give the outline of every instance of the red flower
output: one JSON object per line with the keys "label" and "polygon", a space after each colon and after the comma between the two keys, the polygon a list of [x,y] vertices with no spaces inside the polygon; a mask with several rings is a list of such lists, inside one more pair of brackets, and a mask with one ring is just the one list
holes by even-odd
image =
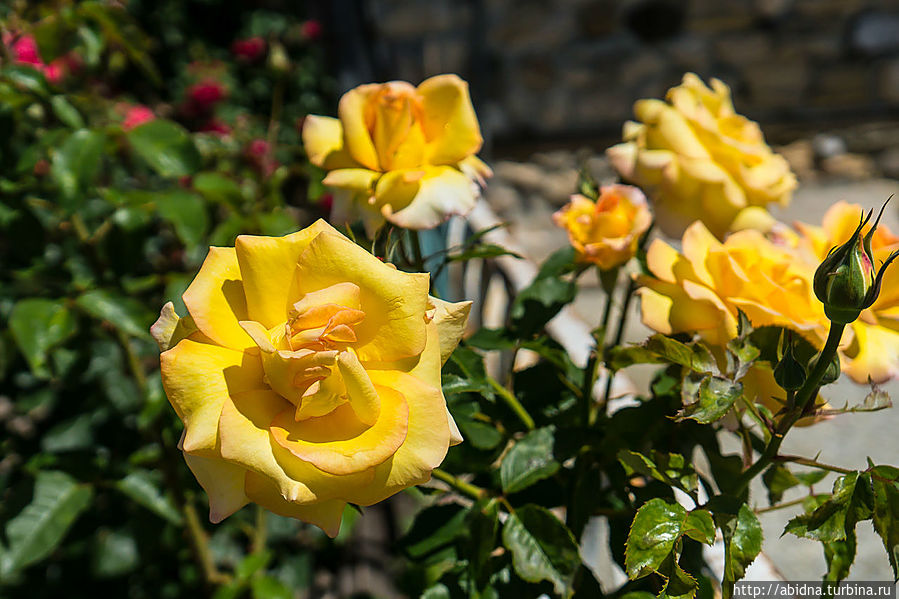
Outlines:
{"label": "red flower", "polygon": [[211,80],[208,80],[195,84],[189,87],[187,91],[188,101],[202,111],[206,111],[210,109],[225,97],[226,91],[224,87],[219,81]]}
{"label": "red flower", "polygon": [[236,40],[232,43],[231,48],[232,53],[239,59],[249,62],[254,62],[264,55],[267,46],[264,38],[257,36],[249,38]]}
{"label": "red flower", "polygon": [[41,68],[42,71],[45,77],[51,84],[58,85],[63,81],[68,73],[68,61],[65,57],[61,57],[54,60],[48,65]]}
{"label": "red flower", "polygon": [[245,156],[251,164],[265,176],[270,176],[278,166],[278,162],[273,158],[271,145],[266,141],[262,139],[255,139],[250,142],[245,150]]}
{"label": "red flower", "polygon": [[314,41],[320,38],[323,32],[323,27],[319,21],[312,19],[304,22],[301,26],[301,32],[303,36],[310,41]]}
{"label": "red flower", "polygon": [[155,113],[149,108],[143,105],[132,105],[127,108],[122,125],[123,130],[129,131],[142,124],[154,120],[156,117]]}
{"label": "red flower", "polygon": [[232,129],[227,123],[215,118],[211,118],[198,128],[197,131],[207,133],[211,133],[223,136],[231,133]]}

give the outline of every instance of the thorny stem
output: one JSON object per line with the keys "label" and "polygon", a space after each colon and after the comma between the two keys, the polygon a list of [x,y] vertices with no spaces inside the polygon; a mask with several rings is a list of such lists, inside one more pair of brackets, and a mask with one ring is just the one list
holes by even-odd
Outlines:
{"label": "thorny stem", "polygon": [[480,499],[488,495],[487,490],[470,483],[466,482],[455,476],[439,468],[434,468],[431,473],[433,477],[447,484],[464,495],[476,500]]}
{"label": "thorny stem", "polygon": [[806,500],[805,496],[797,499],[777,504],[762,508],[758,508],[754,510],[754,514],[760,514],[778,510],[802,504]]}
{"label": "thorny stem", "polygon": [[531,416],[511,391],[504,386],[492,377],[488,376],[486,380],[525,426],[529,430],[535,430],[535,422]]}
{"label": "thorny stem", "polygon": [[803,415],[809,406],[809,402],[813,402],[820,388],[820,383],[833,359],[836,354],[845,324],[831,322],[829,333],[824,347],[819,354],[814,368],[803,385],[796,394],[794,407],[782,417],[763,453],[755,463],[743,472],[733,490],[734,495],[742,492],[754,478],[768,467],[776,457],[787,432]]}
{"label": "thorny stem", "polygon": [[256,504],[256,518],[252,542],[251,552],[255,554],[261,553],[265,550],[267,541],[267,516],[268,512],[262,507]]}
{"label": "thorny stem", "polygon": [[[607,349],[620,345],[625,330],[629,307],[632,298],[636,287],[636,283],[633,277],[630,277],[625,293],[623,302],[618,322],[615,336],[613,341],[605,346],[604,354]],[[601,406],[604,411],[609,402],[612,386],[613,378],[613,374],[610,369],[608,373],[604,392],[602,396],[602,402]]]}

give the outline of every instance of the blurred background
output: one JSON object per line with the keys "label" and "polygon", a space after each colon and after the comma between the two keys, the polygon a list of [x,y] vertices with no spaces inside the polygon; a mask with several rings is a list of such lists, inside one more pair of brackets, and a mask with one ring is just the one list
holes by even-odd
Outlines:
{"label": "blurred background", "polygon": [[[340,94],[361,83],[399,79],[416,83],[431,75],[454,71],[468,81],[486,141],[481,155],[496,171],[484,195],[526,257],[537,262],[567,243],[564,232],[551,225],[550,215],[568,200],[582,168],[604,183],[616,178],[602,151],[620,140],[621,127],[638,98],[661,98],[688,70],[729,84],[737,111],[759,122],[769,142],[785,155],[801,182],[792,205],[779,216],[816,223],[830,204],[842,199],[874,207],[899,188],[899,0],[352,0],[231,2],[226,0],[2,1],[0,7],[4,51],[0,76],[0,507],[0,597],[92,596],[99,587],[127,597],[179,597],[212,592],[182,530],[191,509],[205,521],[205,499],[175,451],[180,426],[161,392],[157,348],[146,332],[164,300],[177,302],[211,245],[231,245],[237,233],[286,234],[329,212],[320,171],[307,164],[298,134],[305,114],[334,114]],[[214,565],[239,574],[218,596],[273,597],[401,596],[420,589],[423,573],[399,570],[391,554],[420,496],[414,490],[373,508],[356,525],[355,511],[335,544],[307,526],[271,515],[265,528],[267,552],[253,550],[256,514],[248,507],[215,528],[206,524]],[[843,466],[861,466],[866,456],[891,464],[899,453],[899,411],[837,418],[797,433],[788,449]],[[818,546],[810,541],[778,537],[790,512],[765,514],[766,552],[787,579],[816,579],[824,569]],[[891,570],[868,524],[860,527],[859,554],[852,579],[887,579]],[[24,517],[39,485],[69,502],[46,529]],[[595,280],[579,297],[574,312],[587,327],[595,325],[600,293]],[[830,398],[835,405],[860,400],[866,389],[842,383]],[[132,131],[152,119],[172,123],[149,137]],[[634,312],[627,338],[638,342],[647,335]],[[5,550],[24,535],[32,544],[16,554]],[[884,221],[899,232],[895,204]],[[886,388],[899,398],[896,381]],[[637,388],[647,378],[634,373]]]}

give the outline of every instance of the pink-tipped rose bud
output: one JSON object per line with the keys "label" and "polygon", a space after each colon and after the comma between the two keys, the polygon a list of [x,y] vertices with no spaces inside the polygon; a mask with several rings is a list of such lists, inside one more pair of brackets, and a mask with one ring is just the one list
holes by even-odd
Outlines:
{"label": "pink-tipped rose bud", "polygon": [[277,167],[278,163],[272,155],[272,150],[271,146],[266,140],[260,139],[254,139],[248,145],[245,151],[245,156],[251,164],[265,176],[271,175]]}
{"label": "pink-tipped rose bud", "polygon": [[154,120],[156,117],[155,113],[149,108],[143,105],[134,105],[127,108],[124,118],[121,125],[123,130],[129,131],[144,123]]}
{"label": "pink-tipped rose bud", "polygon": [[231,52],[239,59],[249,62],[254,62],[263,56],[267,47],[265,39],[259,36],[249,38],[236,40],[231,44]]}

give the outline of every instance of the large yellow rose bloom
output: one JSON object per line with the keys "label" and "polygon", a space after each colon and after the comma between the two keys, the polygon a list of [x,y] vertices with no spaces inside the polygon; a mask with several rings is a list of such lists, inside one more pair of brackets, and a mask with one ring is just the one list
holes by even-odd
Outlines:
{"label": "large yellow rose bloom", "polygon": [[[753,230],[734,233],[721,242],[700,222],[694,222],[683,235],[681,252],[661,240],[654,240],[647,251],[647,265],[652,275],[638,277],[643,322],[652,329],[666,334],[695,333],[713,346],[723,346],[737,334],[737,309],[745,312],[754,326],[777,325],[796,331],[818,348],[823,346],[830,324],[812,287],[815,269],[831,248],[845,242],[859,224],[860,206],[840,203],[828,210],[821,227],[797,223],[799,234],[779,224],[769,236]],[[899,267],[886,269],[880,295],[875,303],[845,329],[839,352],[843,371],[858,383],[881,382],[899,375]],[[872,239],[875,262],[883,259],[899,246],[899,239],[881,224]]]}
{"label": "large yellow rose bloom", "polygon": [[429,78],[416,87],[401,81],[362,85],[346,93],[339,102],[338,118],[310,115],[305,119],[302,135],[307,155],[312,163],[329,171],[323,182],[335,190],[331,221],[342,223],[362,219],[370,233],[386,220],[398,226],[417,230],[433,228],[454,214],[467,214],[479,197],[484,178],[492,174],[489,168],[475,156],[483,142],[466,83],[454,74]]}
{"label": "large yellow rose bloom", "polygon": [[162,349],[161,370],[165,392],[185,427],[180,446],[187,463],[210,498],[210,519],[216,523],[252,501],[274,512],[313,523],[335,537],[346,502],[369,506],[407,487],[427,481],[432,470],[442,462],[449,446],[462,441],[441,393],[441,366],[462,335],[470,303],[451,304],[429,297],[429,275],[399,272],[354,244],[322,220],[287,237],[239,236],[234,248],[213,247],[183,298],[190,315],[179,320],[168,303],[152,331]]}
{"label": "large yellow rose bloom", "polygon": [[638,122],[628,121],[624,128],[624,142],[607,149],[607,155],[623,178],[642,187],[653,200],[657,223],[666,234],[678,238],[694,220],[701,220],[712,233],[720,239],[729,231],[745,228],[767,228],[773,220],[764,208],[771,203],[788,204],[797,182],[785,159],[774,153],[766,144],[758,124],[734,112],[729,87],[713,78],[709,89],[694,73],[684,75],[682,84],[669,90],[665,101],[654,99],[638,100],[633,107]]}

